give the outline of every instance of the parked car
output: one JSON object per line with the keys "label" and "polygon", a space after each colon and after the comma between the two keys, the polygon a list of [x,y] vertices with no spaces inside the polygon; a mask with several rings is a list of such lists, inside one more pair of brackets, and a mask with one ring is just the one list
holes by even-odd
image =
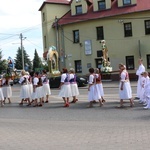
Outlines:
{"label": "parked car", "polygon": [[[59,77],[53,77],[49,78],[50,87],[53,88],[58,88],[60,84],[61,76],[57,76]],[[78,76],[77,75],[76,80],[78,87],[82,87],[87,85],[88,84],[87,79],[86,77]]]}

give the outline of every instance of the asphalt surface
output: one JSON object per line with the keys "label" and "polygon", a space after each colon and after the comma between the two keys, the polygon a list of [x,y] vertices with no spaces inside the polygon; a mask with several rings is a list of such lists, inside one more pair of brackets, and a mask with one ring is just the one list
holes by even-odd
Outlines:
{"label": "asphalt surface", "polygon": [[[87,87],[83,87],[79,89],[80,93],[78,97],[79,101],[75,104],[71,104],[69,108],[64,108],[62,99],[58,95],[59,89],[51,89],[52,94],[50,98],[50,103],[46,104],[42,107],[27,107],[26,104],[23,107],[18,105],[20,101],[19,94],[20,86],[15,84],[12,88],[13,92],[13,97],[11,98],[12,104],[5,104],[5,106],[0,108],[0,150],[61,150],[98,150],[96,149],[105,150],[144,150],[142,149],[148,150],[150,146],[149,147],[150,131],[150,110],[144,110],[142,105],[140,105],[136,99],[134,108],[129,107],[129,101],[125,99],[125,107],[121,109],[116,107],[119,105],[118,88],[118,82],[103,82],[104,89],[106,102],[103,107],[99,107],[98,103],[94,104],[94,108],[85,108],[88,104],[87,97]],[[136,82],[131,82],[133,94],[134,98],[136,95]]]}

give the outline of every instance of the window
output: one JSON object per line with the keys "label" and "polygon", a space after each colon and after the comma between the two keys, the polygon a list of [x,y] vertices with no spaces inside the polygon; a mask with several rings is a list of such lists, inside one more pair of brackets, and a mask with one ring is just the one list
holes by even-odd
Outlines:
{"label": "window", "polygon": [[101,27],[98,27],[96,28],[97,32],[97,40],[103,40],[104,38],[104,33],[102,25]]}
{"label": "window", "polygon": [[100,51],[97,51],[97,57],[103,57],[103,53],[102,50],[98,50]]}
{"label": "window", "polygon": [[146,36],[148,34],[150,34],[150,20],[145,20],[145,32]]}
{"label": "window", "polygon": [[147,69],[150,69],[150,54],[148,55],[147,56]]}
{"label": "window", "polygon": [[131,4],[131,0],[123,0],[123,5],[130,5]]}
{"label": "window", "polygon": [[130,23],[124,23],[124,35],[125,37],[129,37],[132,36],[132,24]]}
{"label": "window", "polygon": [[76,73],[81,73],[82,71],[82,69],[81,60],[76,60],[75,63],[75,69]]}
{"label": "window", "polygon": [[79,43],[79,30],[74,30],[73,33],[73,42],[75,43]]}
{"label": "window", "polygon": [[126,64],[127,70],[134,70],[134,56],[126,56]]}
{"label": "window", "polygon": [[98,10],[105,10],[106,8],[106,4],[105,0],[100,0],[102,1],[98,1]]}
{"label": "window", "polygon": [[76,5],[76,14],[82,14],[82,5],[78,5],[77,7]]}
{"label": "window", "polygon": [[99,59],[95,59],[96,63],[96,68],[99,68],[99,70],[102,66],[103,59],[101,58]]}

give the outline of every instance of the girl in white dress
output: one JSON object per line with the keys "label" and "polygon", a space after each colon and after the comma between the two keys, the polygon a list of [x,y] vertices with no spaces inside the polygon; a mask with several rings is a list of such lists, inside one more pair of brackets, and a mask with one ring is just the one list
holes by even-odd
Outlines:
{"label": "girl in white dress", "polygon": [[60,90],[58,96],[62,97],[64,101],[64,107],[69,107],[69,97],[73,96],[72,95],[70,84],[69,79],[70,81],[70,75],[69,77],[68,70],[65,68],[63,68],[61,77],[61,81],[59,82],[61,82],[59,88]]}
{"label": "girl in white dress", "polygon": [[100,107],[103,106],[103,102],[102,102],[104,94],[103,87],[101,79],[101,76],[98,68],[95,68],[95,74],[96,82],[96,86],[97,98],[94,98],[99,100]]}
{"label": "girl in white dress", "polygon": [[4,99],[4,105],[5,103],[6,97],[8,100],[10,104],[11,102],[10,97],[12,97],[12,90],[10,85],[9,82],[11,79],[12,78],[8,78],[8,79],[4,77],[3,79],[2,77],[2,88]]}
{"label": "girl in white dress", "polygon": [[[49,101],[49,97],[51,94],[50,86],[49,83],[49,79],[48,79],[46,70],[43,70],[42,73],[42,77],[41,77],[43,85],[44,98],[45,96],[46,98],[45,104],[46,103],[50,102]],[[44,99],[43,97],[43,101],[44,103]]]}
{"label": "girl in white dress", "polygon": [[95,85],[96,81],[95,78],[96,80],[94,72],[94,68],[90,68],[89,70],[90,76],[89,74],[89,79],[88,94],[88,99],[90,103],[89,104],[87,107],[89,108],[93,107],[93,101],[97,99],[95,95],[96,95]]}
{"label": "girl in white dress", "polygon": [[2,90],[2,80],[0,78],[0,100],[1,108],[4,104],[3,105],[4,98]]}
{"label": "girl in white dress", "polygon": [[26,72],[27,79],[27,83],[29,92],[29,99],[31,99],[31,96],[33,92],[33,89],[32,80],[34,73],[33,71],[30,71],[30,73],[28,72]]}
{"label": "girl in white dress", "polygon": [[38,106],[38,91],[37,91],[39,79],[38,78],[38,74],[40,73],[36,72],[35,71],[34,76],[32,79],[33,88],[33,92],[31,96],[32,98],[32,103],[34,103],[34,104],[33,108],[34,107]]}
{"label": "girl in white dress", "polygon": [[146,109],[150,109],[150,80],[148,80],[147,84],[145,86],[144,99],[145,97],[146,103],[147,105],[143,108]]}
{"label": "girl in white dress", "polygon": [[[33,88],[32,99],[34,103],[34,106],[32,107],[41,106],[39,107],[43,106],[42,102],[43,92],[42,84],[41,75],[40,76],[39,72],[35,72],[34,74],[33,83]],[[38,101],[39,99],[39,103]]]}
{"label": "girl in white dress", "polygon": [[28,81],[26,74],[27,73],[23,70],[22,69],[21,74],[22,75],[19,81],[20,85],[21,83],[20,97],[22,99],[20,103],[20,105],[23,105],[24,100],[27,101],[28,101],[28,105],[27,106],[31,105],[29,98],[30,97],[29,93],[29,89],[27,83],[28,82],[27,79]]}
{"label": "girl in white dress", "polygon": [[141,83],[142,89],[141,87],[140,96],[140,101],[139,102],[144,104],[142,105],[147,105],[146,102],[146,100],[144,96],[145,91],[145,87],[149,81],[149,79],[148,72],[143,72],[142,74]]}
{"label": "girl in white dress", "polygon": [[132,107],[134,105],[132,97],[131,84],[130,86],[129,76],[125,66],[123,65],[120,66],[121,71],[120,78],[119,92],[120,100],[120,107],[123,107],[123,100],[125,99],[129,99],[130,101],[130,106]]}
{"label": "girl in white dress", "polygon": [[79,91],[78,86],[76,81],[76,77],[75,70],[72,68],[71,67],[69,71],[70,75],[70,83],[72,94],[73,99],[71,103],[76,103],[78,101],[77,96],[79,95]]}

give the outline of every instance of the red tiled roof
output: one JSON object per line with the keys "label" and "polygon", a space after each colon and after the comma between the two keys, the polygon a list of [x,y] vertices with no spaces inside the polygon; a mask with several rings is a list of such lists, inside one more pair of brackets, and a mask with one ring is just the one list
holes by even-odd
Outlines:
{"label": "red tiled roof", "polygon": [[150,10],[150,0],[137,0],[137,4],[135,5],[128,6],[124,7],[118,7],[117,2],[117,0],[114,0],[112,3],[112,8],[107,10],[94,12],[93,9],[93,5],[89,6],[88,11],[86,14],[72,16],[70,11],[60,18],[58,24],[61,25],[69,24],[77,22],[85,21],[88,20],[104,18],[108,17],[117,16],[119,15],[132,13],[136,12],[140,12]]}
{"label": "red tiled roof", "polygon": [[44,2],[52,3],[65,4],[69,4],[70,2],[70,0],[47,0]]}
{"label": "red tiled roof", "polygon": [[45,4],[58,4],[69,5],[71,0],[45,0],[42,5],[39,9],[39,11],[41,11]]}

